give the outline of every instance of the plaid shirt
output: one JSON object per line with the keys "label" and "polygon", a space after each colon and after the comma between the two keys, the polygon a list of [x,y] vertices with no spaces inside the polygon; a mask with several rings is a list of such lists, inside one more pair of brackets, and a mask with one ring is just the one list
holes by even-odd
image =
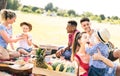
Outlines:
{"label": "plaid shirt", "polygon": [[[101,53],[104,57],[108,58],[109,53],[108,52],[109,49],[107,45],[101,42],[97,44],[90,48],[88,47],[87,46],[86,51],[90,56],[94,55],[93,54],[98,52],[97,48],[98,49],[99,49]],[[106,64],[100,60],[93,60],[92,57],[90,59],[90,67],[92,65],[97,68],[106,68]]]}

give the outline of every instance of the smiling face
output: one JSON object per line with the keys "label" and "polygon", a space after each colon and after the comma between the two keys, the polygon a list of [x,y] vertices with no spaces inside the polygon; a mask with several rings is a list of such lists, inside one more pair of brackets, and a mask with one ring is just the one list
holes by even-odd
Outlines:
{"label": "smiling face", "polygon": [[24,33],[29,32],[29,27],[28,26],[24,24],[24,25],[21,26],[22,29]]}
{"label": "smiling face", "polygon": [[76,29],[76,27],[71,25],[71,24],[68,23],[66,28],[67,32],[67,33],[71,33],[75,31],[74,30]]}
{"label": "smiling face", "polygon": [[16,19],[16,15],[13,11],[5,9],[2,9],[0,12],[0,17],[1,23],[3,23],[7,25],[12,24],[14,23]]}
{"label": "smiling face", "polygon": [[10,19],[8,18],[7,20],[8,24],[13,24],[15,22],[16,18],[17,17],[14,17]]}
{"label": "smiling face", "polygon": [[81,26],[84,31],[86,32],[90,32],[91,30],[90,24],[91,26],[90,22],[86,21],[82,22],[81,21]]}
{"label": "smiling face", "polygon": [[78,43],[81,45],[86,44],[88,42],[89,38],[88,34],[87,33],[83,33],[82,32],[81,37],[82,38],[78,39]]}

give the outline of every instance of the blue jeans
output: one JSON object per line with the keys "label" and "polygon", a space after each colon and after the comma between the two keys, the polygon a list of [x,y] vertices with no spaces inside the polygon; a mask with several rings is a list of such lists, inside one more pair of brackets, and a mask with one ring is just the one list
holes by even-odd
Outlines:
{"label": "blue jeans", "polygon": [[[62,52],[62,57],[63,55],[66,60],[70,60],[72,52],[72,49],[68,49],[70,50],[65,50],[63,54]],[[58,50],[62,48],[65,48],[63,47],[59,47]]]}
{"label": "blue jeans", "polygon": [[68,49],[70,50],[65,50],[63,54],[61,55],[64,56],[66,60],[70,60],[72,51],[72,49]]}
{"label": "blue jeans", "polygon": [[19,47],[16,49],[18,52],[19,49],[23,49],[28,52],[30,53],[32,50],[32,48],[27,49],[25,48]]}
{"label": "blue jeans", "polygon": [[101,70],[101,68],[97,68],[93,66],[90,66],[88,74],[88,76],[105,76],[105,74],[106,68],[102,68]]}

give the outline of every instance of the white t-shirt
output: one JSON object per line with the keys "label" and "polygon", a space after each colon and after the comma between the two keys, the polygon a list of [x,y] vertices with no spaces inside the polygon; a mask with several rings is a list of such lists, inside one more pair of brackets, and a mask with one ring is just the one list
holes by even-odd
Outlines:
{"label": "white t-shirt", "polygon": [[90,37],[89,35],[89,39],[90,43],[94,44],[92,45],[96,44],[97,40],[96,42],[96,35],[95,37],[96,33],[97,30],[93,29],[93,33],[92,33]]}
{"label": "white t-shirt", "polygon": [[[27,49],[32,48],[32,46],[29,46],[26,40],[24,39],[20,40],[18,42],[18,47],[21,47]],[[28,40],[32,40],[32,35],[30,33],[26,33],[28,34]],[[16,37],[18,37],[22,34],[20,34]]]}

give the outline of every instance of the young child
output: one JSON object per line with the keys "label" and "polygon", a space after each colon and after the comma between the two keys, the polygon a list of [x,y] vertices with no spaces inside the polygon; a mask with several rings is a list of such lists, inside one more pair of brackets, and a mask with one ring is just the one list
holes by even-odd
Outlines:
{"label": "young child", "polygon": [[[94,54],[95,53],[100,52],[104,57],[108,58],[109,53],[108,52],[109,48],[107,47],[106,42],[107,44],[110,37],[110,34],[108,30],[104,28],[102,29],[100,29],[96,31],[95,37],[96,39],[95,40],[95,44],[92,44],[92,46],[90,45],[89,47],[89,44],[91,44],[91,41],[86,48],[86,52],[91,56]],[[99,60],[93,60],[92,57],[90,59],[90,66],[88,74],[88,76],[105,76],[105,72],[107,65],[103,62]]]}
{"label": "young child", "polygon": [[18,41],[18,46],[17,51],[21,54],[26,55],[30,55],[32,52],[32,46],[31,48],[32,44],[32,37],[30,33],[29,33],[32,29],[32,25],[31,24],[26,22],[22,22],[20,25],[20,26],[22,29],[23,33],[20,34],[16,37],[24,36],[26,38]]}

